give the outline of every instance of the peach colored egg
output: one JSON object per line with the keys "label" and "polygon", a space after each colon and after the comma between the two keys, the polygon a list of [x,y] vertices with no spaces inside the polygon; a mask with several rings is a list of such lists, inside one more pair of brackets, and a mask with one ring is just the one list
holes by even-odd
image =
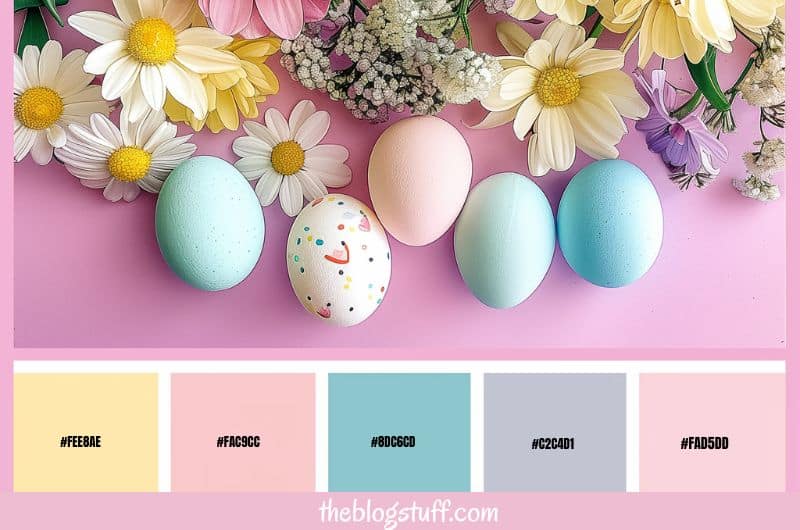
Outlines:
{"label": "peach colored egg", "polygon": [[387,231],[399,241],[412,246],[423,246],[435,241],[451,227],[461,210],[468,193],[472,175],[472,161],[468,146],[461,134],[447,122],[434,116],[420,116],[405,119],[390,126],[378,139],[371,153],[368,172],[369,191],[376,214]]}

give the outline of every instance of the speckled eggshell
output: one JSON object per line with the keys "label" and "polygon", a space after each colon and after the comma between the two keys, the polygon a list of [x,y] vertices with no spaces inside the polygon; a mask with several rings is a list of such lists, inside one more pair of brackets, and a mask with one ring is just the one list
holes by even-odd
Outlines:
{"label": "speckled eggshell", "polygon": [[531,179],[515,173],[501,173],[486,178],[471,191],[456,223],[454,242],[456,260],[463,279],[474,295],[487,306],[500,309],[516,306],[529,297],[542,282],[552,262],[556,242],[555,221],[551,207],[544,193]]}
{"label": "speckled eggshell", "polygon": [[657,192],[646,174],[633,164],[620,160],[603,160],[591,164],[576,174],[566,188],[560,202],[557,218],[558,240],[566,261],[581,277],[596,285],[613,288],[627,285],[641,278],[653,265],[660,251],[663,237],[663,212]]}
{"label": "speckled eggshell", "polygon": [[156,208],[156,234],[161,253],[171,269],[188,284],[206,291],[216,291],[230,288],[240,283],[251,273],[259,258],[264,244],[265,224],[262,209],[252,187],[234,166],[216,157],[199,156],[187,160],[174,169],[166,180],[159,195]]}
{"label": "speckled eggshell", "polygon": [[337,326],[352,326],[360,323],[373,314],[385,298],[391,275],[391,253],[385,232],[374,213],[363,203],[347,195],[330,194],[308,204],[299,214],[292,225],[287,242],[287,264],[289,277],[296,296],[308,312],[318,319]]}
{"label": "speckled eggshell", "polygon": [[448,230],[458,216],[468,193],[472,175],[472,161],[469,149],[463,137],[454,127],[442,119],[431,116],[421,116],[403,119],[389,127],[378,139],[370,156],[368,175],[370,195],[377,214],[387,231],[399,241],[412,246],[421,246],[433,242]]}

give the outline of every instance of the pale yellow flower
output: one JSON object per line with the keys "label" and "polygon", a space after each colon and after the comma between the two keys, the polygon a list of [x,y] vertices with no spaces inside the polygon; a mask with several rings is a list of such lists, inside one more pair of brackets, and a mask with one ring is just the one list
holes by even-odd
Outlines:
{"label": "pale yellow flower", "polygon": [[616,24],[631,24],[631,32],[638,33],[639,45],[639,66],[643,68],[654,54],[666,59],[675,59],[684,55],[693,63],[699,62],[705,54],[708,42],[700,35],[689,16],[688,0],[620,0],[614,6],[616,18],[612,21]]}
{"label": "pale yellow flower", "polygon": [[529,20],[535,17],[541,12],[550,15],[555,15],[561,20],[572,25],[578,25],[584,20],[588,6],[595,6],[599,0],[517,0],[508,12],[512,16],[520,20]]}
{"label": "pale yellow flower", "polygon": [[754,34],[771,23],[781,13],[785,0],[620,0],[613,4],[608,0],[601,0],[597,7],[602,16],[612,19],[612,31],[621,32],[629,31],[629,40],[638,35],[639,43],[639,66],[644,67],[654,53],[664,59],[675,59],[684,55],[694,64],[703,58],[709,44],[727,53],[732,49],[731,43],[736,37],[736,26],[748,34]]}
{"label": "pale yellow flower", "polygon": [[648,106],[638,93],[631,78],[621,70],[625,56],[618,50],[594,49],[595,38],[586,39],[584,28],[555,20],[544,31],[540,40],[535,40],[515,23],[498,24],[498,37],[511,56],[499,57],[503,70],[498,83],[481,103],[490,113],[476,128],[489,128],[512,122],[515,134],[522,141],[531,132],[528,149],[528,165],[532,175],[541,176],[553,169],[560,171],[568,170],[575,160],[576,148],[597,159],[616,158],[619,154],[616,146],[628,130],[622,117],[641,118],[648,114]]}
{"label": "pale yellow flower", "polygon": [[268,57],[276,53],[280,47],[280,40],[272,37],[250,40],[238,39],[224,49],[236,55],[241,61],[241,70],[225,74],[211,74],[202,79],[209,102],[209,113],[201,119],[196,119],[189,108],[177,102],[174,98],[168,97],[165,107],[168,116],[173,121],[187,123],[197,132],[205,126],[215,134],[223,129],[238,130],[240,122],[239,114],[250,120],[259,116],[257,104],[264,102],[268,95],[276,94],[279,87],[278,80],[273,71],[264,64]]}

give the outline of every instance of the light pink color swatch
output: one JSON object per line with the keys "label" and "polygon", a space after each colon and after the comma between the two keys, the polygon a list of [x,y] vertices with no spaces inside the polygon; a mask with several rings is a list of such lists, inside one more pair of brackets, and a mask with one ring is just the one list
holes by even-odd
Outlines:
{"label": "light pink color swatch", "polygon": [[[287,491],[308,492],[315,490],[315,395],[313,374],[177,374],[172,377],[171,491]],[[260,447],[218,447],[218,437],[252,435],[260,436]]]}
{"label": "light pink color swatch", "polygon": [[[785,490],[786,470],[786,377],[782,374],[642,374],[640,378],[640,491],[677,492],[780,492]],[[729,448],[725,450],[681,449],[681,438],[692,436],[728,436]]]}
{"label": "light pink color swatch", "polygon": [[[465,348],[642,348],[676,347],[783,348],[786,340],[786,199],[766,205],[740,197],[729,182],[745,174],[740,156],[758,137],[757,111],[736,99],[738,133],[724,137],[732,157],[716,181],[706,189],[681,192],[671,181],[658,155],[648,152],[643,134],[632,128],[619,147],[621,157],[641,167],[651,177],[661,198],[665,219],[664,244],[656,264],[644,278],[629,287],[613,290],[593,286],[573,273],[557,249],[550,271],[532,298],[514,309],[500,311],[487,308],[474,298],[460,277],[454,257],[452,229],[428,247],[408,247],[391,238],[393,274],[384,303],[372,317],[355,328],[336,329],[309,316],[293,294],[285,263],[286,238],[292,222],[276,204],[264,209],[267,235],[263,254],[250,277],[231,291],[205,293],[187,286],[170,271],[160,255],[154,232],[154,197],[144,194],[132,204],[110,204],[97,191],[84,188],[57,163],[41,168],[28,160],[14,167],[15,344],[19,347],[64,347],[453,348],[463,358]],[[372,145],[389,124],[373,125],[353,119],[343,106],[319,92],[308,91],[287,77],[276,55],[267,62],[280,78],[280,92],[263,103],[286,113],[300,100],[307,98],[332,115],[331,129],[324,141],[349,148],[353,183],[339,190],[371,205],[367,183],[367,166]],[[484,131],[467,129],[486,114],[479,104],[449,105],[441,115],[463,134],[471,150],[474,166],[472,185],[492,174],[509,170],[528,175],[525,143],[517,140],[510,126]],[[477,9],[471,19],[476,50],[503,54],[493,27],[508,16],[490,16]],[[197,153],[235,160],[230,145],[242,132],[196,133]],[[536,179],[555,208],[571,176],[591,161],[579,154],[573,170]],[[750,50],[745,42],[737,40],[734,55],[718,54],[722,86],[732,85]],[[63,43],[65,51],[97,45],[71,29],[50,24],[52,36]],[[75,0],[58,9],[63,17],[88,9],[113,10],[109,0]],[[685,88],[692,86],[682,60],[670,61],[670,81]],[[619,46],[619,38],[605,31],[598,44],[605,49]],[[534,35],[539,36],[544,25],[525,24]],[[636,53],[631,53],[625,70],[633,71]],[[23,21],[19,13],[14,20],[18,29]]]}

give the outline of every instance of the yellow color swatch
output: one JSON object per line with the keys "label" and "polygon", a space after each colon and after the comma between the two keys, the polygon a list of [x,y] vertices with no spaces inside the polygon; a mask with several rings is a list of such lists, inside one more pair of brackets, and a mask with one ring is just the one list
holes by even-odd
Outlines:
{"label": "yellow color swatch", "polygon": [[135,491],[157,491],[158,481],[157,374],[26,374],[14,375],[14,491],[130,492]]}

